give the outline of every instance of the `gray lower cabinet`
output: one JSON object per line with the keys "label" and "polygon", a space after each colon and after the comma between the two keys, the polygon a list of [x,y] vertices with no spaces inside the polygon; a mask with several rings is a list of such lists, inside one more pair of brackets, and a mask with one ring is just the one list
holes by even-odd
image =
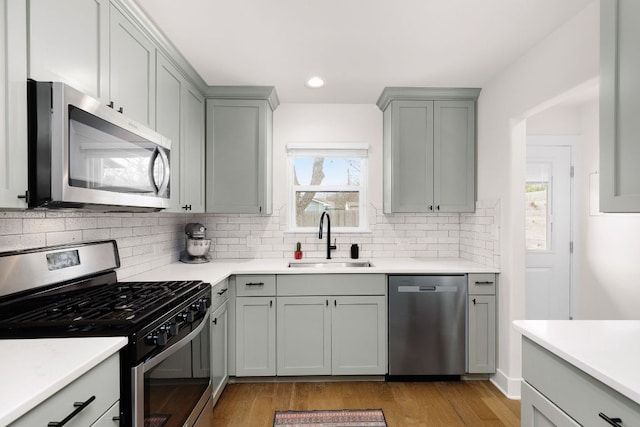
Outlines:
{"label": "gray lower cabinet", "polygon": [[600,171],[600,211],[605,212],[640,212],[640,173],[637,166],[640,162],[640,146],[637,141],[637,120],[640,115],[640,58],[638,54],[640,47],[640,3],[636,0],[601,0],[600,5]]}
{"label": "gray lower cabinet", "polygon": [[237,275],[235,281],[235,375],[239,377],[254,376],[276,376],[276,312],[275,275]]}
{"label": "gray lower cabinet", "polygon": [[213,390],[213,405],[217,402],[228,380],[229,375],[228,364],[228,315],[227,302],[226,302],[211,314],[211,378]]}
{"label": "gray lower cabinet", "polygon": [[[609,426],[613,425],[628,426],[640,426],[640,405],[619,393],[573,365],[525,337],[523,337],[523,388],[521,404],[521,423],[522,427],[543,426]],[[621,419],[616,423],[606,421],[603,416],[611,419]]]}
{"label": "gray lower cabinet", "polygon": [[370,274],[316,274],[312,275],[277,275],[277,375],[381,375],[387,372],[387,334],[385,276]]}
{"label": "gray lower cabinet", "polygon": [[525,427],[578,427],[579,425],[563,411],[524,381],[521,386],[521,425]]}
{"label": "gray lower cabinet", "polygon": [[116,353],[59,391],[10,425],[10,427],[28,427],[54,425],[50,423],[59,423],[77,409],[75,402],[81,402],[85,404],[85,408],[63,425],[70,427],[115,427],[120,425],[119,418],[115,419],[113,417],[119,417],[120,378],[119,371],[119,354]]}
{"label": "gray lower cabinet", "polygon": [[[249,88],[213,88],[206,102],[207,130],[206,140],[207,150],[207,212],[220,213],[239,213],[272,214],[272,130],[273,110],[278,106],[274,88],[266,88],[254,91]],[[264,99],[247,99],[247,91],[257,97],[260,93],[264,93]]]}
{"label": "gray lower cabinet", "polygon": [[476,103],[480,89],[389,88],[385,88],[377,104],[383,112],[384,135],[383,140],[384,159],[383,166],[383,205],[385,213],[402,212],[473,212],[475,208],[475,179]]}
{"label": "gray lower cabinet", "polygon": [[467,372],[474,374],[488,374],[495,373],[496,369],[496,275],[491,273],[468,274],[468,314],[467,341],[468,363]]}

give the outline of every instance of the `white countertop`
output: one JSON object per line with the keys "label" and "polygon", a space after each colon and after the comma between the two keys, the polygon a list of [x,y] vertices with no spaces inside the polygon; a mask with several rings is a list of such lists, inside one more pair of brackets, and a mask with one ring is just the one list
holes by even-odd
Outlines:
{"label": "white countertop", "polygon": [[[498,269],[469,261],[456,258],[421,259],[417,258],[381,258],[352,260],[348,259],[331,259],[332,262],[370,261],[373,267],[332,268],[328,267],[318,268],[289,268],[288,264],[295,261],[288,259],[257,259],[235,260],[216,260],[203,264],[189,264],[177,262],[121,280],[128,281],[188,280],[202,280],[208,282],[215,283],[233,274],[333,274],[337,273],[398,274],[408,273],[423,274],[498,273]],[[327,260],[319,259],[305,259],[301,262],[321,262]]]}
{"label": "white countertop", "polygon": [[0,425],[6,425],[14,421],[107,358],[126,345],[127,339],[123,337],[100,337],[98,338],[67,338],[33,339],[0,340]]}
{"label": "white countertop", "polygon": [[637,403],[640,404],[640,370],[638,366],[640,359],[640,321],[630,320],[571,320],[561,321],[523,320],[513,322],[515,328],[525,336],[561,358]]}

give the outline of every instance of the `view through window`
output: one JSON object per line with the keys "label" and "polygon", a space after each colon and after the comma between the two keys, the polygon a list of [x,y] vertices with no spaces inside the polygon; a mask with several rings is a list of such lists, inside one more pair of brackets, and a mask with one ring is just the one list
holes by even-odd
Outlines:
{"label": "view through window", "polygon": [[365,225],[365,198],[364,185],[366,178],[366,158],[362,156],[367,150],[350,150],[346,149],[318,150],[307,149],[290,151],[290,157],[292,180],[292,215],[291,228],[298,230],[317,230],[322,212],[326,211],[330,214],[332,230],[347,230],[352,231],[363,229]]}

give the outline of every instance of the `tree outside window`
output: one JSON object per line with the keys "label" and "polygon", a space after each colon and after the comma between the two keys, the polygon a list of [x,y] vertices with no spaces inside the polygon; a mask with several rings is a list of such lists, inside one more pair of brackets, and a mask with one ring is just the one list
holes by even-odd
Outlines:
{"label": "tree outside window", "polygon": [[311,150],[297,150],[290,154],[291,173],[293,178],[291,188],[293,209],[292,214],[291,228],[298,231],[313,230],[317,229],[322,212],[326,211],[330,213],[332,229],[337,231],[341,229],[351,231],[364,230],[366,217],[364,208],[365,198],[364,186],[366,167],[366,157],[354,156],[354,150],[334,150],[321,150],[315,153]]}

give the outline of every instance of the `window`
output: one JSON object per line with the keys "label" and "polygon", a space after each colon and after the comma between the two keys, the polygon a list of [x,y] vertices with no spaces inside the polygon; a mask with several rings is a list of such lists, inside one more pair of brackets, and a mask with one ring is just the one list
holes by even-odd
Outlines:
{"label": "window", "polygon": [[293,231],[317,231],[322,212],[326,211],[330,214],[332,231],[367,231],[366,193],[368,145],[359,143],[326,143],[322,144],[296,143],[287,146],[289,160],[290,194],[289,228]]}
{"label": "window", "polygon": [[546,251],[551,249],[550,245],[551,239],[551,211],[550,207],[551,185],[551,163],[539,163],[529,162],[527,165],[527,180],[525,184],[525,224],[526,250],[531,251]]}

